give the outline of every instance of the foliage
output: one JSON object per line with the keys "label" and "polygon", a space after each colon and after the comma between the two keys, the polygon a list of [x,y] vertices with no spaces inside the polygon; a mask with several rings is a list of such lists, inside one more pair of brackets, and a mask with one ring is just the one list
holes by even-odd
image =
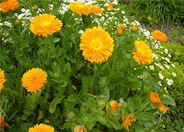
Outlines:
{"label": "foliage", "polygon": [[[120,131],[128,129],[122,127],[122,118],[131,113],[133,117],[131,121],[132,127],[128,126],[132,132],[141,131],[156,131],[160,129],[163,114],[157,110],[156,105],[151,103],[149,99],[149,93],[153,91],[158,92],[162,102],[168,106],[175,106],[175,101],[165,92],[164,87],[168,86],[168,90],[172,86],[174,77],[169,74],[165,74],[165,69],[174,65],[170,60],[171,56],[168,50],[161,45],[162,43],[153,39],[148,30],[142,28],[138,21],[129,22],[122,10],[122,6],[115,1],[112,10],[106,10],[106,1],[97,2],[91,1],[103,9],[103,13],[98,15],[94,14],[84,15],[80,15],[71,11],[68,7],[70,1],[39,1],[20,1],[21,7],[14,12],[2,13],[1,26],[1,33],[2,40],[0,57],[1,69],[4,70],[6,78],[5,86],[1,91],[0,116],[3,116],[5,120],[8,124],[5,128],[6,131],[15,132],[25,132],[31,127],[38,123],[43,123],[48,124],[54,127],[56,131],[72,131],[76,126],[80,125],[85,126],[88,131]],[[87,28],[91,28],[96,26],[100,26],[105,29],[114,40],[114,50],[111,57],[105,62],[101,63],[92,63],[85,60],[80,49],[80,38]],[[36,16],[45,13],[54,14],[63,23],[63,27],[57,32],[47,37],[37,36],[32,33],[29,28],[31,20]],[[37,67],[44,70],[48,74],[47,82],[41,90],[36,92],[27,92],[22,85],[21,79],[24,73],[30,69]],[[150,64],[138,64],[134,59],[132,54],[134,51],[134,42],[142,40],[146,42],[150,48],[153,54],[153,62]],[[111,108],[111,100],[117,101],[119,107],[115,110]],[[122,23],[126,29],[123,29],[122,34],[117,34],[116,30]],[[137,30],[132,30],[132,26],[138,26]],[[36,3],[38,9],[34,8]],[[163,78],[160,74],[164,75],[164,80]]]}
{"label": "foliage", "polygon": [[141,17],[139,20],[142,22],[148,22],[152,24],[155,24],[161,21],[162,22],[169,24],[173,24],[176,22],[182,24],[184,11],[183,7],[184,5],[184,1],[182,0],[143,0],[145,1],[137,0],[132,0],[128,6],[128,9],[131,14]]}

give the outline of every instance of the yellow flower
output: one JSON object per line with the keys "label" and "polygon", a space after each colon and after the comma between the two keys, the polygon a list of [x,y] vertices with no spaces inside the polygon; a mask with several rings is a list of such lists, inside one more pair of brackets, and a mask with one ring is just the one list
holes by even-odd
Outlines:
{"label": "yellow flower", "polygon": [[136,59],[134,60],[140,64],[147,64],[145,63],[149,64],[153,61],[153,57],[152,52],[148,45],[143,41],[135,41],[134,46],[135,44],[135,51],[131,54],[133,54],[133,58]]}
{"label": "yellow flower", "polygon": [[0,92],[4,87],[4,82],[6,82],[5,75],[4,76],[4,72],[1,68],[0,71]]}
{"label": "yellow flower", "polygon": [[151,34],[154,39],[160,41],[160,42],[164,42],[167,41],[168,38],[167,37],[164,33],[159,30],[154,30]]}
{"label": "yellow flower", "polygon": [[54,132],[54,128],[48,125],[42,123],[38,125],[37,123],[34,127],[30,127],[28,131],[29,132]]}
{"label": "yellow flower", "polygon": [[131,27],[133,31],[137,31],[138,27],[137,26],[133,26]]}
{"label": "yellow flower", "polygon": [[106,8],[107,10],[111,11],[113,8],[113,3],[112,2],[108,2]]}
{"label": "yellow flower", "polygon": [[47,73],[41,69],[37,68],[32,68],[32,69],[27,71],[27,72],[23,74],[22,79],[22,86],[25,87],[28,92],[35,92],[35,94],[38,90],[40,91],[42,86],[47,82]]}
{"label": "yellow flower", "polygon": [[110,56],[111,56],[114,49],[113,39],[112,38],[109,34],[109,33],[105,31],[106,30],[101,27],[92,27],[94,28],[89,28],[81,35],[81,39],[80,48],[83,52],[82,54],[87,61],[94,63],[92,62],[99,63],[107,61]]}
{"label": "yellow flower", "polygon": [[39,7],[37,6],[39,5],[34,5],[32,8],[36,11],[37,11]]}
{"label": "yellow flower", "polygon": [[160,103],[161,101],[158,93],[154,92],[151,92],[149,95],[150,102],[151,101],[154,105],[156,103]]}
{"label": "yellow flower", "polygon": [[159,103],[157,106],[157,109],[164,114],[166,113],[169,108],[165,105],[163,103]]}
{"label": "yellow flower", "polygon": [[88,15],[91,11],[89,7],[87,9],[86,7],[83,3],[79,2],[72,2],[69,4],[69,8],[74,12],[81,15],[81,14]]}
{"label": "yellow flower", "polygon": [[46,36],[51,35],[56,32],[60,30],[62,26],[62,22],[55,16],[51,14],[40,14],[39,16],[35,16],[35,18],[31,21],[30,26],[31,33],[32,32],[36,35],[40,36],[41,35],[45,37],[48,37]]}
{"label": "yellow flower", "polygon": [[86,128],[82,125],[77,125],[76,127],[75,125],[74,132],[87,132]]}
{"label": "yellow flower", "polygon": [[102,10],[99,6],[93,5],[89,5],[91,10],[91,13],[96,14],[102,14]]}
{"label": "yellow flower", "polygon": [[95,5],[86,5],[80,2],[72,2],[69,4],[69,8],[74,12],[81,15],[87,15],[91,13],[98,14],[102,14],[102,9],[99,7]]}
{"label": "yellow flower", "polygon": [[132,124],[133,121],[134,123],[135,119],[134,117],[133,119],[133,114],[131,113],[126,116],[122,116],[122,122],[121,126],[127,130],[128,131],[130,131],[129,128]]}

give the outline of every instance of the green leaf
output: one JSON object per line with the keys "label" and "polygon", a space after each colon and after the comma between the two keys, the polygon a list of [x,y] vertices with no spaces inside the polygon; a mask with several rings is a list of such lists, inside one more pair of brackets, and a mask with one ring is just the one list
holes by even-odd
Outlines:
{"label": "green leaf", "polygon": [[176,104],[174,100],[169,96],[165,94],[164,94],[161,96],[163,104],[169,105],[176,106]]}
{"label": "green leaf", "polygon": [[60,41],[60,38],[56,37],[54,39],[54,43],[56,43]]}
{"label": "green leaf", "polygon": [[75,94],[71,94],[73,95],[68,96],[68,98],[67,98],[69,102],[75,102],[79,99],[79,95]]}
{"label": "green leaf", "polygon": [[121,129],[121,127],[120,123],[116,120],[112,118],[108,118],[107,120],[108,126],[109,124],[111,128],[112,127],[117,130],[120,129]]}
{"label": "green leaf", "polygon": [[128,98],[127,102],[129,110],[133,113],[134,113],[134,109],[132,100],[129,98]]}
{"label": "green leaf", "polygon": [[55,112],[56,108],[56,106],[60,103],[61,103],[62,98],[54,98],[50,104],[49,107],[49,111],[51,114]]}

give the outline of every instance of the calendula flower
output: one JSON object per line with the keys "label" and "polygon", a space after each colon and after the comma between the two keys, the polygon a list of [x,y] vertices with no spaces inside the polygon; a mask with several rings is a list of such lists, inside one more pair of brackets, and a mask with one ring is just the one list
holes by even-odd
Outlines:
{"label": "calendula flower", "polygon": [[19,8],[19,2],[16,0],[3,0],[0,4],[0,11],[4,12],[8,12],[10,10],[14,11],[15,10]]}
{"label": "calendula flower", "polygon": [[93,5],[89,5],[91,10],[91,13],[96,14],[102,14],[103,11],[102,10],[99,6]]}
{"label": "calendula flower", "polygon": [[106,6],[106,9],[110,11],[113,9],[113,3],[112,2],[108,2]]}
{"label": "calendula flower", "polygon": [[102,14],[102,9],[99,7],[95,5],[87,5],[80,2],[72,2],[69,4],[69,8],[74,12],[81,15],[89,15],[91,13],[98,14]]}
{"label": "calendula flower", "polygon": [[124,24],[120,24],[119,27],[123,29],[127,28],[126,27]]}
{"label": "calendula flower", "polygon": [[4,88],[4,84],[6,81],[5,77],[4,72],[1,68],[0,70],[0,91]]}
{"label": "calendula flower", "polygon": [[74,132],[87,132],[86,128],[84,127],[86,126],[80,125],[76,125],[74,129]]}
{"label": "calendula flower", "polygon": [[0,116],[0,128],[4,128],[3,127],[8,125],[5,121],[3,117]]}
{"label": "calendula flower", "polygon": [[22,79],[22,86],[25,87],[28,92],[36,92],[41,90],[41,88],[44,84],[45,83],[47,82],[47,73],[41,69],[37,68],[32,68],[32,69],[27,71],[27,72],[23,74]]}
{"label": "calendula flower", "polygon": [[122,107],[121,104],[120,106],[116,100],[111,100],[109,104],[108,106],[108,103],[106,106],[106,115],[108,115],[108,108],[109,106],[110,104],[111,109],[114,111],[115,111]]}
{"label": "calendula flower", "polygon": [[122,116],[122,122],[121,126],[127,130],[128,131],[130,131],[129,128],[132,124],[133,121],[134,123],[135,119],[134,117],[133,119],[133,114],[131,113],[126,116]]}
{"label": "calendula flower", "polygon": [[154,39],[157,40],[161,42],[163,42],[167,41],[168,38],[167,37],[165,34],[166,33],[164,33],[159,30],[154,30],[151,34]]}
{"label": "calendula flower", "polygon": [[121,35],[123,33],[123,29],[120,27],[118,27],[116,31],[118,35]]}
{"label": "calendula flower", "polygon": [[161,101],[158,93],[154,92],[150,92],[149,97],[150,101],[154,104],[156,103],[160,103]]}
{"label": "calendula flower", "polygon": [[87,9],[86,7],[83,3],[79,2],[71,2],[69,5],[70,10],[71,10],[76,13],[82,15],[83,14],[84,15],[88,15],[91,11],[89,7]]}
{"label": "calendula flower", "polygon": [[114,49],[113,39],[112,38],[109,34],[109,33],[105,31],[106,30],[101,27],[95,27],[91,28],[88,28],[81,36],[80,50],[81,49],[83,51],[82,54],[87,61],[94,63],[92,62],[99,63],[107,61],[110,56],[111,56]]}
{"label": "calendula flower", "polygon": [[48,37],[46,36],[51,35],[56,32],[60,30],[63,24],[62,23],[58,18],[55,18],[57,17],[51,14],[40,14],[42,15],[35,16],[35,18],[31,21],[30,25],[30,29],[33,34],[34,32],[34,34],[39,36],[41,35],[45,37]]}
{"label": "calendula flower", "polygon": [[157,106],[157,109],[164,114],[167,112],[169,108],[165,105],[163,103],[159,103]]}
{"label": "calendula flower", "polygon": [[28,131],[29,132],[54,132],[54,128],[48,125],[41,123],[42,124],[37,124],[33,127],[30,127]]}
{"label": "calendula flower", "polygon": [[153,57],[152,52],[148,45],[143,41],[135,41],[134,46],[135,44],[135,51],[131,54],[133,54],[133,58],[136,59],[134,60],[140,64],[147,64],[145,63],[149,64],[153,61]]}
{"label": "calendula flower", "polygon": [[137,31],[138,27],[134,25],[135,26],[133,26],[130,28],[134,31]]}
{"label": "calendula flower", "polygon": [[37,11],[39,7],[37,6],[39,5],[35,5],[31,8],[36,11]]}

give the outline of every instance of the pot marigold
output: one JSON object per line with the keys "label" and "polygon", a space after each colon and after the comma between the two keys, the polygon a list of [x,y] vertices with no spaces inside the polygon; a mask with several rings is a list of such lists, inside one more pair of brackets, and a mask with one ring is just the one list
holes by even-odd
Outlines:
{"label": "pot marigold", "polygon": [[86,126],[80,125],[76,125],[74,129],[74,132],[87,132],[86,128],[84,127]]}
{"label": "pot marigold", "polygon": [[0,91],[4,88],[4,84],[6,81],[5,77],[4,72],[1,68],[0,70]]}
{"label": "pot marigold", "polygon": [[107,61],[110,56],[111,56],[114,49],[114,43],[113,45],[114,40],[112,38],[109,34],[109,33],[105,31],[106,30],[101,27],[95,27],[91,28],[88,28],[81,36],[80,50],[81,49],[83,51],[82,54],[87,61],[94,63],[92,62],[99,63]]}
{"label": "pot marigold", "polygon": [[54,128],[48,125],[42,123],[38,125],[37,123],[34,127],[30,127],[28,131],[29,132],[54,132]]}
{"label": "pot marigold", "polygon": [[160,41],[160,42],[164,42],[167,41],[168,38],[167,37],[164,33],[159,30],[154,30],[151,34],[154,39]]}
{"label": "pot marigold", "polygon": [[4,12],[8,12],[10,10],[14,11],[15,10],[19,8],[19,2],[16,0],[2,0],[2,2],[0,4],[0,11]]}
{"label": "pot marigold", "polygon": [[106,108],[106,114],[108,117],[108,106],[110,105],[111,109],[114,111],[119,110],[117,109],[122,108],[122,106],[118,104],[119,103],[115,100],[111,100],[109,104],[109,105],[107,103]]}
{"label": "pot marigold", "polygon": [[134,117],[133,119],[133,114],[131,113],[126,116],[122,116],[122,122],[121,126],[127,130],[128,131],[130,131],[129,128],[132,124],[133,121],[134,123],[135,119]]}
{"label": "pot marigold", "polygon": [[156,103],[160,103],[161,101],[158,93],[154,92],[151,92],[149,95],[150,102],[151,101],[154,105]]}
{"label": "pot marigold", "polygon": [[133,26],[130,28],[134,31],[137,31],[138,29],[138,27],[134,25],[135,26]]}
{"label": "pot marigold", "polygon": [[70,10],[71,10],[76,13],[80,15],[89,15],[91,13],[98,14],[102,14],[102,10],[99,6],[93,5],[87,5],[80,2],[71,2],[69,5]]}
{"label": "pot marigold", "polygon": [[37,93],[36,92],[41,90],[41,88],[44,84],[45,83],[47,82],[47,73],[41,69],[37,68],[32,68],[32,69],[27,71],[27,72],[23,74],[22,79],[22,86],[25,87],[28,92],[33,92]]}
{"label": "pot marigold", "polygon": [[152,52],[148,45],[143,41],[135,41],[134,46],[135,44],[135,51],[131,54],[133,54],[133,58],[136,59],[134,60],[140,64],[149,64],[153,61],[153,57]]}
{"label": "pot marigold", "polygon": [[164,114],[166,113],[169,108],[165,105],[163,103],[159,103],[157,106],[157,109]]}
{"label": "pot marigold", "polygon": [[34,32],[34,34],[39,36],[41,35],[45,37],[48,37],[46,36],[51,35],[56,32],[60,30],[63,24],[62,23],[58,18],[55,18],[57,17],[51,14],[40,14],[42,15],[35,16],[35,18],[31,21],[30,25],[30,29],[33,34]]}

